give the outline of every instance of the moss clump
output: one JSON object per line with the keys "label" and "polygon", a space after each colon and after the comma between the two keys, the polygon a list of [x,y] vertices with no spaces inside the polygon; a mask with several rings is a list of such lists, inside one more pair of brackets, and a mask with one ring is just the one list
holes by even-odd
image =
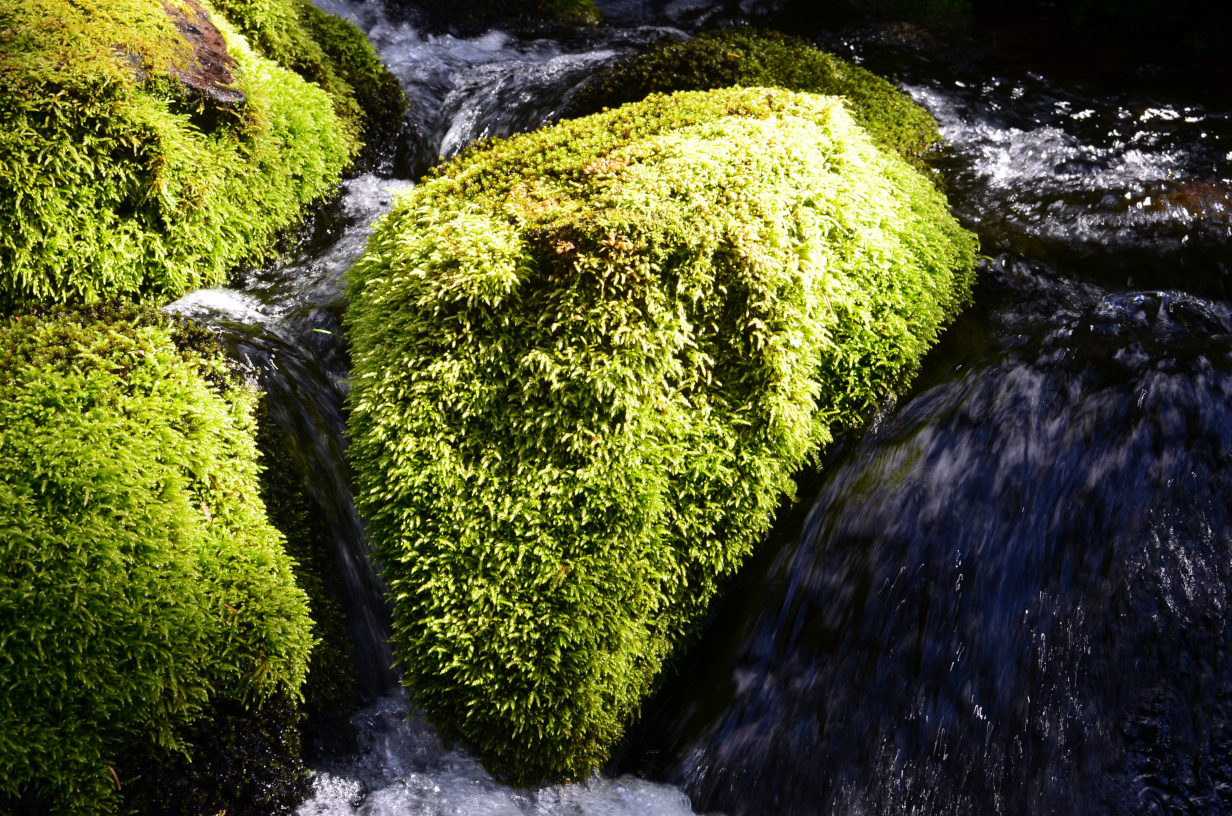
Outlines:
{"label": "moss clump", "polygon": [[564,32],[577,27],[598,25],[603,19],[593,0],[471,0],[464,3],[390,4],[411,6],[415,18],[431,30],[445,31],[464,36],[473,36],[495,28],[513,31],[520,34],[537,34],[544,35]]}
{"label": "moss clump", "polygon": [[645,696],[663,661],[764,532],[795,471],[830,440],[834,424],[854,423],[915,372],[919,358],[970,294],[976,241],[951,218],[944,197],[922,176],[872,143],[837,99],[761,88],[655,95],[620,109],[471,149],[399,201],[350,275],[349,321],[353,360],[350,430],[362,509],[394,599],[396,644],[412,696],[441,728],[468,741],[495,771],[520,780],[579,775],[602,762]]}
{"label": "moss clump", "polygon": [[220,358],[183,348],[168,320],[127,307],[101,320],[83,312],[14,316],[0,323],[0,639],[0,798],[41,797],[58,813],[93,814],[115,809],[113,774],[127,779],[133,739],[145,738],[167,749],[183,748],[181,732],[212,698],[257,704],[276,692],[295,695],[304,681],[312,639],[304,593],[295,586],[280,535],[267,521],[259,495],[251,413],[255,394],[232,379]]}
{"label": "moss clump", "polygon": [[942,141],[933,117],[886,80],[818,49],[801,39],[766,32],[731,30],[701,35],[685,41],[659,44],[647,51],[614,64],[582,88],[565,109],[565,117],[583,116],[645,98],[649,94],[739,86],[752,87],[778,87],[790,90],[843,97],[853,118],[880,146],[893,150],[918,168],[931,147]]}
{"label": "moss clump", "polygon": [[399,127],[407,104],[405,95],[397,81],[385,68],[366,36],[354,24],[319,9],[307,0],[213,0],[213,6],[230,20],[258,52],[327,91],[350,136],[374,147]]}
{"label": "moss clump", "polygon": [[[258,54],[218,15],[212,16],[234,61],[231,72],[246,101],[239,106],[216,106],[190,92],[176,77],[194,68],[193,52],[158,0],[0,0],[0,178],[0,306],[25,301],[93,303],[117,295],[175,296],[191,288],[220,283],[233,265],[262,257],[280,231],[297,219],[304,205],[331,191],[358,145],[327,92]],[[182,1],[170,5],[192,10]]]}

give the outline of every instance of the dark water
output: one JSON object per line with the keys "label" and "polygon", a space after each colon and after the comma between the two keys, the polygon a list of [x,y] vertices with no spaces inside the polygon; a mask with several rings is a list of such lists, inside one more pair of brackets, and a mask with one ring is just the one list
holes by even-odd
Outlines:
{"label": "dark water", "polygon": [[1228,274],[1230,135],[1227,113],[1131,93],[1093,95],[1034,74],[1003,75],[911,45],[865,37],[828,43],[894,75],[937,116],[951,147],[945,179],[956,211],[995,256],[983,266],[975,304],[928,358],[922,380],[863,435],[833,455],[824,473],[802,476],[803,495],[732,590],[675,681],[650,705],[622,766],[682,785],[698,809],[741,813],[930,814],[1232,814],[1232,638],[1227,609],[1232,543],[1228,506],[1232,475],[1232,313],[1222,301]]}
{"label": "dark water", "polygon": [[[986,254],[974,303],[926,360],[922,377],[866,430],[830,450],[823,472],[800,474],[800,495],[716,608],[706,628],[636,726],[612,771],[583,785],[518,791],[493,781],[463,749],[444,746],[420,716],[404,723],[405,699],[390,686],[386,611],[351,502],[341,418],[348,361],[338,326],[341,276],[358,255],[370,224],[410,182],[365,177],[351,181],[320,236],[293,260],[226,289],[193,294],[176,307],[213,322],[264,387],[339,542],[338,567],[352,588],[352,624],[372,705],[356,718],[361,751],[318,768],[318,793],[302,814],[794,814],[1232,814],[1232,635],[1227,624],[1232,547],[1232,313],[1226,305],[1232,256],[1232,124],[1226,107],[1190,95],[1066,81],[989,61],[970,45],[899,27],[822,35],[817,42],[897,81],[937,116],[950,146],[939,162],[957,215],[981,236]],[[397,167],[410,177],[476,138],[532,128],[550,119],[584,78],[639,43],[685,35],[699,25],[770,18],[776,3],[633,0],[600,3],[613,25],[570,41],[522,40],[497,31],[472,39],[426,36],[375,1],[317,0],[363,26],[413,100]]]}

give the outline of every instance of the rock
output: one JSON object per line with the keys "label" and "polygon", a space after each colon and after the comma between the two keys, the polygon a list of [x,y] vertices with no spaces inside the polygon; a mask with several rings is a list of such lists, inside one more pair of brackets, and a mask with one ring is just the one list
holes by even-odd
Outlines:
{"label": "rock", "polygon": [[234,108],[243,106],[247,100],[245,94],[235,86],[232,71],[236,63],[228,51],[222,35],[203,8],[194,0],[183,0],[188,12],[164,2],[162,7],[177,29],[191,47],[194,60],[189,68],[173,68],[171,74],[192,94],[223,107]]}

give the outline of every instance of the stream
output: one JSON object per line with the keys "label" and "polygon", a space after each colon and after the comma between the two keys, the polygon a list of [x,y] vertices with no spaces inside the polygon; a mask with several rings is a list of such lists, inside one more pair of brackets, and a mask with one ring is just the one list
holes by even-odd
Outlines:
{"label": "stream", "polygon": [[841,814],[1232,814],[1232,510],[1232,309],[1228,308],[1232,228],[1232,115],[1202,103],[1054,79],[943,49],[919,32],[856,30],[820,38],[818,44],[894,80],[937,117],[949,145],[940,163],[955,214],[980,236],[985,254],[973,304],[926,358],[921,376],[861,433],[837,442],[819,471],[799,474],[799,495],[709,617],[701,638],[644,712],[607,772],[580,784],[525,790],[497,783],[461,748],[444,744],[419,713],[409,718],[387,645],[389,615],[352,500],[342,410],[347,389],[342,276],[359,255],[374,223],[416,176],[477,138],[528,130],[550,120],[580,83],[626,50],[728,18],[759,19],[761,6],[696,0],[599,2],[611,25],[564,40],[520,40],[496,31],[474,39],[425,36],[377,0],[315,0],[363,27],[412,100],[403,141],[381,174],[349,179],[290,260],[247,275],[231,288],[196,291],[168,307],[217,328],[233,356],[267,392],[272,413],[336,540],[335,568],[348,591],[347,617],[367,706],[354,717],[358,750],[318,763],[315,795],[299,809],[302,816],[446,814]]}

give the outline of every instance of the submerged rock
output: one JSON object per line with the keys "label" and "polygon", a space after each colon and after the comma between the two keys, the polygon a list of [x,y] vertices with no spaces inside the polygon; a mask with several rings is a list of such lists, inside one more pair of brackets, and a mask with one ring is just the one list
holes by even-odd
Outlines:
{"label": "submerged rock", "polygon": [[395,604],[395,640],[413,699],[444,732],[463,738],[497,772],[519,781],[580,776],[604,762],[660,671],[767,528],[796,471],[828,441],[833,427],[854,424],[914,374],[921,356],[970,295],[976,241],[951,218],[944,196],[898,157],[875,146],[836,99],[761,87],[659,96],[538,132],[472,148],[403,198],[380,225],[350,279],[353,368],[350,427],[360,498]]}

